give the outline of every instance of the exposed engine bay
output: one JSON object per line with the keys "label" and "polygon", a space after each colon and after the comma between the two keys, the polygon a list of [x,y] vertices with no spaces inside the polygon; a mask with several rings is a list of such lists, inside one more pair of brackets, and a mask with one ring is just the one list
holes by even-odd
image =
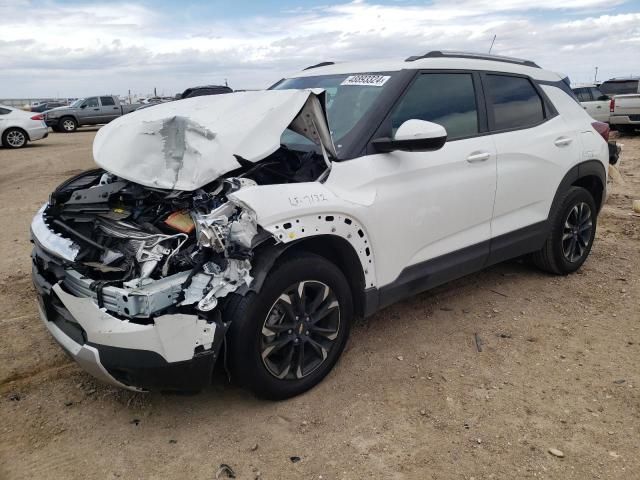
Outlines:
{"label": "exposed engine bay", "polygon": [[170,313],[206,313],[215,309],[219,300],[242,286],[249,287],[252,281],[252,261],[255,248],[267,242],[276,242],[272,235],[257,224],[255,213],[245,206],[234,203],[226,196],[240,189],[260,185],[302,182],[322,179],[329,170],[322,154],[290,150],[284,146],[257,164],[236,158],[242,167],[192,192],[157,189],[125,180],[100,169],[88,171],[63,183],[52,195],[42,217],[46,227],[62,239],[73,242],[72,269],[66,269],[61,279],[66,292],[79,296],[93,296],[99,307],[127,320],[146,324],[156,315]]}

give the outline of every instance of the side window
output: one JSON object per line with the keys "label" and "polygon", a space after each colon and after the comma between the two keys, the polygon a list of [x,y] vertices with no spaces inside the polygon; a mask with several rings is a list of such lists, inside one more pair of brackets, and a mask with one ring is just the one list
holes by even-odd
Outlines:
{"label": "side window", "polygon": [[598,88],[592,87],[588,90],[590,90],[593,100],[605,100],[605,96]]}
{"label": "side window", "polygon": [[0,115],[5,115],[10,113],[11,111],[11,110],[3,108],[0,107]]}
{"label": "side window", "polygon": [[489,74],[485,76],[488,101],[488,107],[493,116],[493,130],[499,130],[530,127],[542,122],[544,118],[544,112],[543,103],[541,98],[530,81],[526,78],[502,75]]}
{"label": "side window", "polygon": [[574,91],[577,97],[580,102],[587,102],[592,101],[592,99],[588,88],[576,88]]}
{"label": "side window", "polygon": [[419,76],[409,88],[393,111],[391,117],[393,134],[403,122],[412,119],[418,119],[432,122],[442,125],[446,129],[449,139],[453,139],[475,135],[479,132],[477,107],[472,75],[464,73],[426,73]]}
{"label": "side window", "polygon": [[115,106],[115,103],[112,97],[100,97],[100,99],[102,106]]}
{"label": "side window", "polygon": [[83,105],[85,105],[88,107],[97,107],[99,106],[97,97],[93,97],[86,99],[83,103]]}

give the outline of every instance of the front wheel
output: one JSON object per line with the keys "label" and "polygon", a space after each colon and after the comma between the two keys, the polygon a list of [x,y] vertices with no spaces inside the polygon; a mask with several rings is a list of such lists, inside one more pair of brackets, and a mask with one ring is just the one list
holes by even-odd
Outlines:
{"label": "front wheel", "polygon": [[561,202],[559,207],[551,218],[551,230],[542,250],[533,253],[531,257],[534,264],[546,272],[557,274],[567,274],[572,273],[579,269],[587,258],[592,247],[596,232],[597,214],[596,204],[590,192],[581,187],[571,187]]}
{"label": "front wheel", "polygon": [[306,254],[289,258],[278,265],[269,273],[261,290],[257,294],[252,292],[244,296],[234,294],[223,310],[224,320],[232,322],[228,334],[228,351],[229,365],[233,380],[251,390],[260,397],[272,399],[284,399],[300,394],[318,384],[331,370],[345,347],[353,315],[353,305],[350,287],[342,272],[332,263],[319,255]]}

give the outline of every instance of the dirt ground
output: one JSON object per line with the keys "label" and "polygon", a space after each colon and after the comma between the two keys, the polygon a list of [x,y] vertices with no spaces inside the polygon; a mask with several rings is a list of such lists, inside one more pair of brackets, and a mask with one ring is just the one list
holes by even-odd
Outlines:
{"label": "dirt ground", "polygon": [[[543,479],[639,479],[640,461],[640,217],[632,215],[632,199],[640,199],[640,136],[619,138],[625,146],[620,172],[624,183],[610,183],[610,197],[600,217],[596,243],[589,259],[579,273],[566,277],[549,276],[517,262],[506,263],[397,304],[356,325],[348,347],[334,371],[317,388],[297,398],[280,403],[262,402],[218,377],[215,386],[196,396],[130,393],[98,383],[73,364],[51,338],[37,317],[30,272],[28,228],[31,218],[53,188],[69,176],[92,166],[91,146],[95,128],[72,134],[56,134],[16,152],[0,148],[0,366],[0,479],[106,479],[215,478],[221,464],[228,464],[240,479]],[[563,451],[564,459],[549,454],[550,447]],[[475,334],[482,341],[482,352],[476,351]]]}

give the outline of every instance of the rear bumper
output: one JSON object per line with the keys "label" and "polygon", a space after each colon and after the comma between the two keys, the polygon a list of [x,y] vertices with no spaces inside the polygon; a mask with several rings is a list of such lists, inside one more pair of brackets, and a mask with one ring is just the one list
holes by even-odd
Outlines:
{"label": "rear bumper", "polygon": [[638,115],[611,115],[610,118],[609,123],[613,125],[629,125],[640,126],[640,114]]}
{"label": "rear bumper", "polygon": [[139,324],[117,318],[99,308],[94,299],[78,297],[65,291],[61,283],[56,282],[51,271],[43,271],[34,253],[32,277],[38,297],[38,307],[42,321],[55,340],[78,365],[97,379],[118,387],[136,391],[147,390],[170,391],[198,391],[210,384],[215,363],[221,347],[226,329],[215,323],[200,319],[194,315],[165,315],[154,318],[148,325]]}
{"label": "rear bumper", "polygon": [[49,132],[48,127],[49,126],[41,126],[43,127],[30,128],[28,131],[29,139],[32,141],[39,140],[47,137]]}

